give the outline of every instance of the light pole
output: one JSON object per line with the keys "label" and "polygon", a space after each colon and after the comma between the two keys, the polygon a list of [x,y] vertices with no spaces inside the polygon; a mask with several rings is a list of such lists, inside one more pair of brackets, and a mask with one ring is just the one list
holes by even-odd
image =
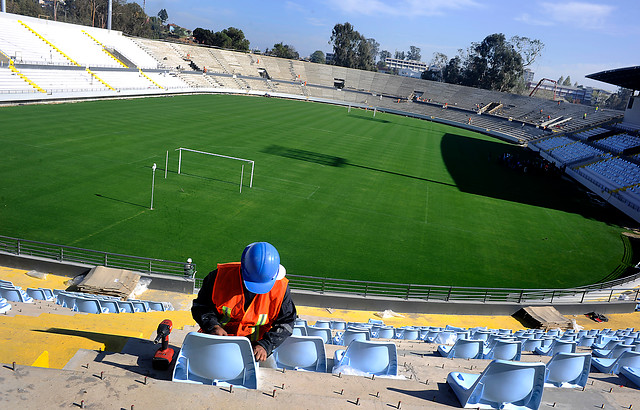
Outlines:
{"label": "light pole", "polygon": [[154,187],[155,177],[155,173],[157,166],[155,162],[152,167],[152,184],[151,197],[151,201],[150,210],[153,210],[153,205]]}

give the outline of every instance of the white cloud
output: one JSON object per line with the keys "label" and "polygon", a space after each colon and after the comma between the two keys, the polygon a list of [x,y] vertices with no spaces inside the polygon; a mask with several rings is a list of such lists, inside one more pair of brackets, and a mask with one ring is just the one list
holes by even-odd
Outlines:
{"label": "white cloud", "polygon": [[549,20],[547,19],[542,19],[538,17],[534,17],[527,13],[524,13],[519,16],[515,18],[515,20],[526,24],[538,26],[549,26],[554,24]]}
{"label": "white cloud", "polygon": [[326,0],[327,4],[331,7],[348,14],[381,15],[387,15],[411,17],[419,17],[440,15],[449,10],[457,10],[479,6],[478,2],[474,0],[398,0],[394,1],[384,0],[369,0],[365,2],[358,0]]}
{"label": "white cloud", "polygon": [[604,28],[609,17],[616,8],[613,6],[601,4],[578,2],[559,3],[543,2],[540,5],[540,18],[531,21],[547,21],[560,24],[573,26],[585,29],[595,29]]}

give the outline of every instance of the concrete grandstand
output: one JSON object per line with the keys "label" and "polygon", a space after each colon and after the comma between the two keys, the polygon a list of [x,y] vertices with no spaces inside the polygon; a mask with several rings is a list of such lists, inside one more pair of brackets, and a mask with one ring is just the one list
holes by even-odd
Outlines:
{"label": "concrete grandstand", "polygon": [[[374,109],[450,124],[528,146],[559,166],[569,175],[630,216],[640,222],[640,141],[636,128],[622,121],[624,112],[592,108],[571,104],[384,74],[189,45],[125,37],[122,33],[0,13],[0,103],[6,104],[193,93],[228,93],[278,97]],[[193,295],[153,290],[141,297],[173,304],[175,311],[102,315],[74,313],[50,300],[12,302],[3,320],[2,357],[5,389],[1,400],[8,404],[23,403],[23,407],[57,406],[140,408],[167,405],[182,397],[181,407],[200,406],[212,399],[222,407],[241,407],[250,402],[269,407],[319,408],[327,406],[345,408],[357,405],[379,408],[452,408],[460,405],[455,395],[445,387],[451,371],[481,373],[490,360],[438,357],[436,340],[424,341],[429,331],[439,333],[448,327],[470,338],[482,327],[497,334],[501,328],[509,335],[526,327],[510,316],[478,316],[418,315],[413,307],[394,301],[406,317],[383,318],[386,325],[418,331],[418,340],[392,339],[398,350],[398,377],[392,378],[260,369],[257,390],[248,390],[170,383],[171,373],[154,371],[149,361],[156,348],[151,344],[158,321],[170,317],[176,326],[170,343],[178,348],[189,331],[197,330],[188,311]],[[546,406],[570,408],[629,406],[640,401],[640,392],[625,377],[592,371],[586,389],[545,389],[542,403]],[[365,327],[369,319],[380,320],[373,310],[353,310],[353,306],[365,306],[351,297],[299,292],[300,315],[310,324],[319,320],[339,320]],[[640,335],[629,328],[640,327],[638,313],[612,314],[609,323],[596,323],[582,315],[574,317],[577,327],[564,336],[577,339],[579,325],[593,331],[593,337],[626,336],[638,347]],[[0,267],[0,278],[22,288],[66,289],[68,277],[49,274],[47,279],[34,279],[29,270],[14,267]],[[525,351],[520,361],[548,363],[549,359]],[[619,292],[611,290],[608,299],[629,297],[629,288]],[[324,347],[330,359],[339,347],[328,342]],[[591,346],[579,346],[581,352],[592,352]],[[351,306],[349,310],[333,310],[337,307]],[[453,338],[441,344],[453,345]],[[637,283],[624,285],[632,289]]]}

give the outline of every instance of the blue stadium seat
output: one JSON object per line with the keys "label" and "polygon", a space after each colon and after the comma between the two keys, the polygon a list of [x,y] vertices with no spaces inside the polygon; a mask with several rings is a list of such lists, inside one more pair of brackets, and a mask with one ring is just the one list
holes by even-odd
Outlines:
{"label": "blue stadium seat", "polygon": [[121,313],[122,310],[120,308],[117,301],[115,300],[101,300],[100,303],[103,309],[107,309],[105,313]]}
{"label": "blue stadium seat", "polygon": [[230,336],[218,336],[195,332],[190,332],[185,338],[180,352],[177,358],[172,378],[173,382],[181,382],[214,385],[231,385],[253,389],[257,389],[257,370],[252,347],[250,342],[246,337]]}
{"label": "blue stadium seat", "polygon": [[558,340],[554,340],[552,344],[548,347],[536,348],[534,352],[539,355],[553,356],[557,353],[562,352],[576,353],[576,348],[577,342],[567,342]]}
{"label": "blue stadium seat", "polygon": [[368,341],[354,340],[350,344],[346,351],[342,350],[335,351],[334,365],[333,373],[339,372],[343,369],[348,368],[361,372],[374,375],[397,376],[397,352],[396,345],[391,342]]}
{"label": "blue stadium seat", "polygon": [[341,334],[337,335],[334,339],[334,344],[344,346],[348,346],[354,340],[370,340],[370,333],[366,330],[357,330],[348,328]]}
{"label": "blue stadium seat", "polygon": [[322,338],[325,344],[332,344],[332,338],[331,329],[325,328],[319,328],[312,326],[306,326],[307,336],[318,336]]}
{"label": "blue stadium seat", "polygon": [[621,355],[624,352],[633,350],[634,346],[632,345],[626,345],[619,343],[621,344],[614,345],[612,349],[608,350],[600,349],[593,349],[592,354],[595,358],[601,358],[614,359]]}
{"label": "blue stadium seat", "polygon": [[344,321],[335,321],[333,320],[329,323],[331,323],[331,329],[334,330],[345,330],[346,328],[346,322]]}
{"label": "blue stadium seat", "polygon": [[35,300],[49,300],[43,289],[35,288],[27,288],[26,291],[27,295],[28,295]]}
{"label": "blue stadium seat", "polygon": [[624,366],[620,369],[620,374],[624,375],[625,377],[633,383],[640,388],[640,367],[636,367]]}
{"label": "blue stadium seat", "polygon": [[33,298],[29,296],[23,291],[19,288],[11,287],[0,286],[0,296],[9,301],[16,302],[29,303],[33,303]]}
{"label": "blue stadium seat", "polygon": [[616,358],[593,358],[591,364],[599,371],[603,373],[610,373],[617,374],[623,366],[640,368],[640,352],[626,351]]}
{"label": "blue stadium seat", "polygon": [[484,354],[483,358],[492,360],[494,359],[519,361],[521,357],[522,348],[522,344],[520,341],[516,341],[501,339],[496,339],[492,347]]}
{"label": "blue stadium seat", "polygon": [[535,351],[536,348],[541,348],[542,346],[542,339],[530,338],[523,342],[521,350],[524,351],[531,352]]}
{"label": "blue stadium seat", "polygon": [[331,321],[323,320],[317,320],[314,325],[314,327],[320,328],[324,328],[331,329],[330,322]]}
{"label": "blue stadium seat", "polygon": [[75,300],[75,305],[73,309],[74,311],[79,312],[90,313],[95,314],[108,313],[107,309],[103,308],[98,300],[94,298],[85,297],[76,297]]}
{"label": "blue stadium seat", "polygon": [[395,329],[392,327],[383,327],[378,330],[378,332],[377,337],[383,339],[393,339],[395,334]]}
{"label": "blue stadium seat", "polygon": [[463,407],[468,408],[505,408],[505,404],[510,404],[516,408],[527,409],[538,409],[540,405],[544,387],[545,365],[541,363],[530,363],[495,360],[489,364],[480,375],[456,372],[448,373],[447,382],[454,392]]}
{"label": "blue stadium seat", "polygon": [[278,368],[313,371],[316,372],[326,372],[327,368],[325,348],[322,338],[310,336],[290,336],[273,352],[273,356],[276,362]]}
{"label": "blue stadium seat", "polygon": [[483,341],[481,340],[458,339],[453,346],[439,345],[437,349],[438,353],[442,356],[448,358],[478,359],[483,358]]}
{"label": "blue stadium seat", "polygon": [[585,387],[589,375],[591,363],[591,355],[588,353],[565,353],[561,352],[554,355],[547,365],[545,376],[545,387],[559,387],[566,388]]}

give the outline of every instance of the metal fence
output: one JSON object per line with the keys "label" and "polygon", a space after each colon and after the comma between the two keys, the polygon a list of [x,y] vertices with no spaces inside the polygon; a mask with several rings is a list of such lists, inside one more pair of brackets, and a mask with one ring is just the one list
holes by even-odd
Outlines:
{"label": "metal fence", "polygon": [[195,272],[195,264],[191,263],[191,268],[184,262],[171,261],[159,259],[140,257],[74,247],[35,241],[0,236],[0,251],[16,255],[24,255],[49,259],[62,262],[70,262],[104,266],[114,268],[125,269],[139,272],[160,274],[185,277],[186,269],[192,269],[188,272]]}
{"label": "metal fence", "polygon": [[456,301],[528,303],[558,303],[562,302],[573,303],[608,303],[619,300],[627,300],[640,301],[640,288],[612,288],[638,278],[640,274],[635,274],[629,277],[582,287],[566,289],[534,289],[462,287],[389,283],[314,277],[298,275],[286,275],[293,289],[323,293],[340,293],[363,297],[384,297],[431,301]]}
{"label": "metal fence", "polygon": [[[639,278],[640,272],[626,277],[591,285],[567,289],[533,289],[464,287],[391,283],[317,277],[287,274],[292,289],[322,293],[334,293],[365,297],[385,297],[408,300],[481,302],[542,303],[608,303],[620,300],[640,301],[640,288],[619,288],[624,284]],[[0,251],[11,254],[38,257],[63,262],[70,262],[124,269],[147,273],[161,274],[184,277],[186,271],[189,267],[187,263],[126,255],[35,241],[0,236]],[[195,284],[197,288],[201,287],[203,279],[195,278]],[[196,264],[191,264],[190,272],[195,272]]]}

